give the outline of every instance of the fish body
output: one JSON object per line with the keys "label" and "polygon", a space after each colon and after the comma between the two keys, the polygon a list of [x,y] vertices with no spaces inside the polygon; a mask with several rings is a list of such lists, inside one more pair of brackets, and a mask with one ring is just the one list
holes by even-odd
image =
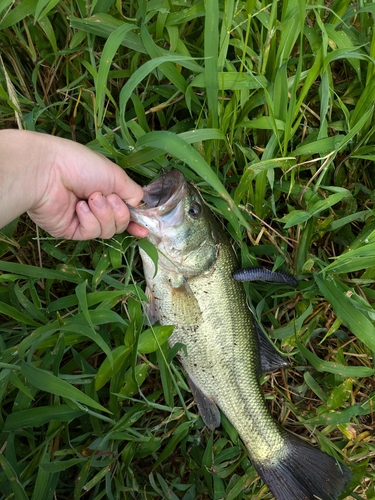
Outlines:
{"label": "fish body", "polygon": [[169,340],[171,346],[180,343],[186,347],[179,352],[180,360],[188,375],[188,381],[201,415],[207,426],[212,429],[220,425],[220,409],[236,428],[258,472],[267,484],[277,500],[335,500],[350,479],[350,471],[344,466],[339,467],[334,459],[292,435],[277,424],[269,412],[259,382],[259,374],[267,368],[273,369],[286,364],[263,337],[248,307],[243,285],[231,276],[239,268],[235,254],[223,231],[193,186],[188,183],[179,171],[173,170],[145,188],[144,204],[131,211],[132,219],[150,230],[148,238],[157,247],[159,255],[157,273],[151,259],[145,252],[141,252],[150,303],[149,312],[152,319],[163,325],[174,325],[174,331]]}

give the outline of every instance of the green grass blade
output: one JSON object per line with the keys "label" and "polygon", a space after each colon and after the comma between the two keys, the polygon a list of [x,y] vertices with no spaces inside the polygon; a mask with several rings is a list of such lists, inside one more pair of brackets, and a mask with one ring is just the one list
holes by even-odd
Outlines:
{"label": "green grass blade", "polygon": [[209,126],[216,129],[218,126],[218,59],[219,31],[219,5],[217,0],[206,0],[205,4],[206,14],[205,31],[204,29],[205,37],[204,51],[205,61],[205,80],[209,113]]}
{"label": "green grass blade", "polygon": [[225,199],[231,209],[246,227],[247,224],[241,213],[224,187],[212,170],[199,153],[183,140],[173,134],[166,132],[152,132],[145,135],[137,142],[137,146],[156,146],[186,163],[200,176],[221,196]]}
{"label": "green grass blade", "polygon": [[13,491],[14,497],[18,500],[27,500],[28,497],[21,483],[14,470],[4,455],[0,453],[0,464],[10,484]]}
{"label": "green grass blade", "polygon": [[57,377],[50,372],[37,368],[30,364],[22,362],[21,367],[21,371],[22,373],[30,384],[38,389],[70,400],[77,401],[83,404],[101,411],[109,413],[108,410],[81,391],[65,381]]}
{"label": "green grass blade", "polygon": [[338,317],[350,328],[354,335],[373,351],[375,350],[375,327],[372,321],[359,309],[357,304],[349,297],[348,293],[349,289],[340,282],[332,277],[327,276],[324,280],[316,275],[315,279],[320,291],[332,306]]}
{"label": "green grass blade", "polygon": [[82,411],[74,410],[69,406],[65,404],[61,404],[61,405],[47,406],[18,411],[6,419],[3,430],[5,432],[10,432],[19,430],[24,428],[35,427],[39,427],[48,423],[51,421],[68,422],[83,415],[86,412]]}
{"label": "green grass blade", "polygon": [[26,17],[34,13],[36,5],[36,0],[24,0],[17,5],[6,14],[2,19],[0,23],[0,30],[7,28],[21,21]]}
{"label": "green grass blade", "polygon": [[135,25],[128,23],[124,23],[124,24],[111,33],[106,41],[100,61],[97,78],[96,87],[95,113],[97,117],[97,127],[100,128],[103,122],[105,111],[105,91],[107,87],[107,80],[113,59],[121,43],[126,37],[130,31],[136,29]]}

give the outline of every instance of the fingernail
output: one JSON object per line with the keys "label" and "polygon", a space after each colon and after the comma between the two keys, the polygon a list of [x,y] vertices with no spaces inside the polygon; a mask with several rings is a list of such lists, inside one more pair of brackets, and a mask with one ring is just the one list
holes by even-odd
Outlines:
{"label": "fingernail", "polygon": [[115,209],[119,207],[121,203],[120,198],[116,195],[109,195],[107,198],[107,200],[113,209]]}
{"label": "fingernail", "polygon": [[95,206],[95,207],[100,209],[104,207],[106,203],[106,199],[105,198],[102,194],[98,194],[91,200]]}
{"label": "fingernail", "polygon": [[79,204],[81,210],[86,213],[90,212],[90,209],[86,201],[80,201]]}

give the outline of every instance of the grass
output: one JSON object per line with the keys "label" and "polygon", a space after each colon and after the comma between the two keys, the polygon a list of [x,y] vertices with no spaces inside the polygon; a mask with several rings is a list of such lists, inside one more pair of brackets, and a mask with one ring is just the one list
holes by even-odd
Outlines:
{"label": "grass", "polygon": [[[250,303],[277,346],[290,355],[294,368],[265,377],[264,388],[272,413],[284,426],[349,464],[354,474],[348,499],[375,499],[374,383],[375,321],[375,220],[374,216],[375,80],[374,3],[362,1],[196,1],[94,1],[4,0],[0,2],[0,127],[21,127],[66,137],[84,143],[120,164],[141,184],[147,183],[162,170],[177,166],[198,185],[211,207],[224,221],[243,265],[260,263],[288,270],[299,277],[298,291],[267,284],[246,287]],[[142,307],[144,285],[136,240],[124,234],[109,241],[81,242],[54,241],[23,217],[0,231],[0,429],[0,499],[121,499],[125,498],[206,499],[272,499],[267,487],[259,480],[233,427],[225,419],[216,433],[209,433],[198,416],[180,367],[167,347],[168,328],[148,329]]]}

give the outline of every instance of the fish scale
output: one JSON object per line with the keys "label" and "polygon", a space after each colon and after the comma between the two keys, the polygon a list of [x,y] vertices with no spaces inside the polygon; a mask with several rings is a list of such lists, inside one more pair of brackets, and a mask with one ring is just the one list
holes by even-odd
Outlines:
{"label": "fish scale", "polygon": [[[236,422],[236,429],[253,457],[257,455],[257,450],[262,449],[264,455],[272,456],[275,451],[276,441],[283,441],[279,434],[272,438],[264,421],[259,425],[258,415],[266,416],[273,428],[275,423],[269,413],[258,382],[259,353],[254,330],[254,322],[246,302],[246,296],[242,286],[231,279],[232,271],[238,268],[238,264],[230,245],[226,242],[219,245],[218,259],[211,279],[206,279],[202,284],[202,277],[190,278],[187,282],[202,311],[202,321],[197,330],[194,340],[188,335],[182,340],[179,325],[175,330],[172,341],[186,343],[188,356],[181,354],[181,361],[185,369],[194,380],[214,401],[226,415],[231,422]],[[198,365],[194,360],[202,360],[202,352],[206,353],[203,357],[214,361],[210,374],[201,370],[201,361]],[[228,309],[228,304],[236,304],[236,308]],[[266,449],[269,442],[271,449]],[[228,311],[224,316],[222,310]],[[228,381],[223,385],[223,379]],[[230,281],[232,286],[228,287]]]}
{"label": "fish scale", "polygon": [[267,407],[259,382],[259,375],[264,367],[273,369],[286,365],[268,341],[263,338],[247,305],[246,296],[242,284],[231,277],[238,266],[236,256],[225,234],[203,202],[195,188],[189,185],[181,173],[173,170],[144,188],[144,205],[130,209],[132,219],[149,230],[148,238],[158,249],[158,266],[156,274],[153,260],[142,250],[141,254],[150,301],[149,316],[163,325],[175,325],[169,341],[171,348],[177,343],[185,345],[179,352],[179,358],[188,376],[188,381],[202,418],[209,428],[213,429],[220,425],[220,409],[237,430],[248,451],[253,464],[277,500],[336,500],[351,478],[350,470],[343,465],[338,466],[334,459],[286,431],[273,419]]}

